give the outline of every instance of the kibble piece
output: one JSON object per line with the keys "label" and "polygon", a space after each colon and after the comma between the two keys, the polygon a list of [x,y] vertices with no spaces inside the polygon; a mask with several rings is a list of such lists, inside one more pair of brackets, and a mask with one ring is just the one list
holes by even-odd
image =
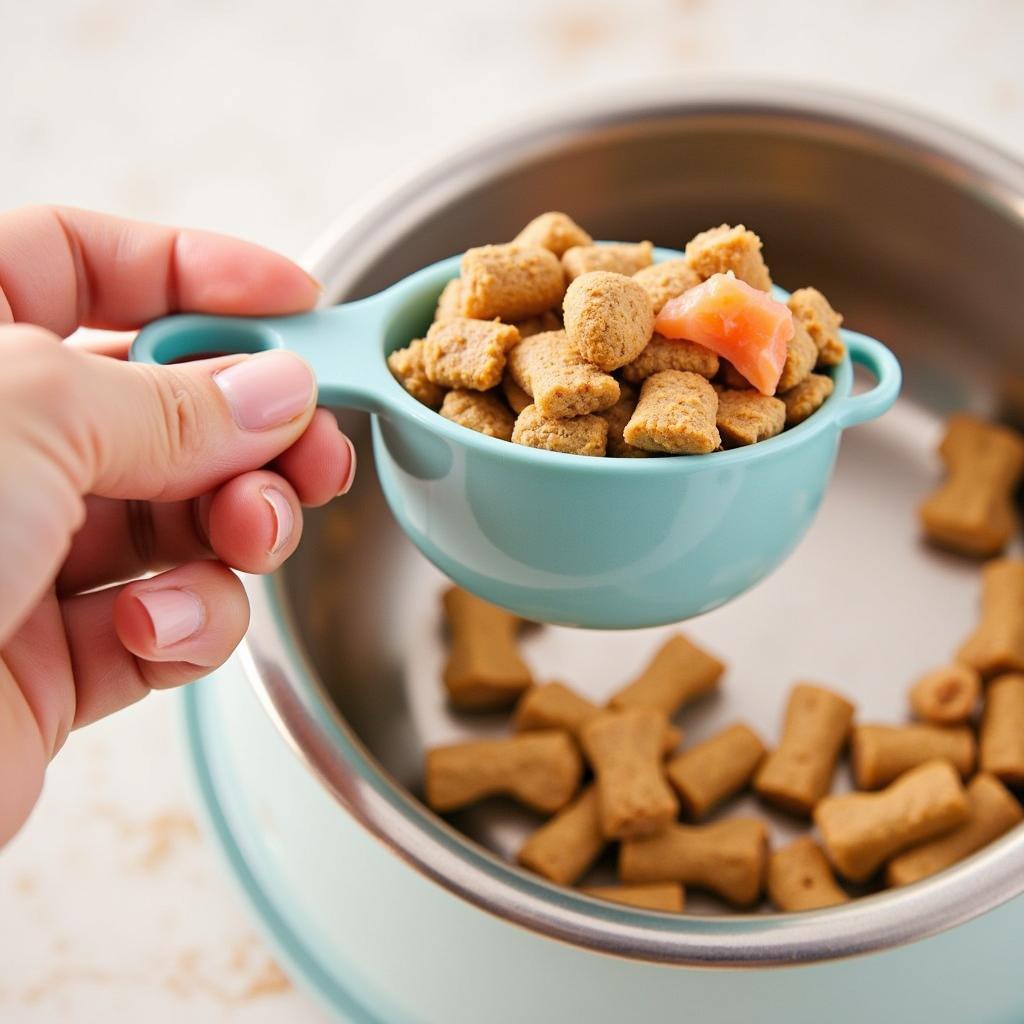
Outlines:
{"label": "kibble piece", "polygon": [[947,832],[965,823],[970,816],[970,807],[958,774],[948,761],[936,760],[921,765],[906,773],[882,791],[871,793],[858,792],[826,797],[815,808],[814,817],[830,860],[843,876],[854,882],[864,882],[886,861],[906,849]]}
{"label": "kibble piece", "polygon": [[510,706],[533,682],[530,671],[518,652],[516,637],[523,622],[518,616],[482,600],[469,592],[453,587],[444,593],[443,604],[450,635],[450,648],[443,674],[443,679],[451,704],[462,710],[494,710]]}
{"label": "kibble piece", "polygon": [[639,383],[656,373],[665,370],[673,370],[693,372],[710,379],[718,372],[720,364],[719,357],[712,351],[697,343],[682,339],[668,339],[656,333],[635,359],[622,368],[622,378],[633,383]]}
{"label": "kibble piece", "polygon": [[666,769],[669,780],[679,796],[685,812],[693,819],[701,819],[722,802],[739,791],[747,784],[765,753],[765,748],[759,737],[745,724],[737,723],[678,755],[668,763]]}
{"label": "kibble piece", "polygon": [[762,243],[760,238],[741,224],[734,227],[724,224],[698,234],[687,243],[685,251],[687,263],[703,281],[716,274],[731,271],[739,279],[755,288],[766,291],[770,290],[772,285],[770,274],[762,256]]}
{"label": "kibble piece", "polygon": [[516,321],[514,325],[518,330],[521,339],[545,332],[562,330],[563,325],[559,316],[551,310],[542,314],[522,320]]}
{"label": "kibble piece", "polygon": [[984,709],[980,732],[980,769],[989,772],[1008,784],[1017,785],[1024,783],[1024,675],[1012,673],[995,678],[986,688]]}
{"label": "kibble piece", "polygon": [[654,708],[670,718],[685,704],[715,690],[726,666],[715,656],[699,647],[681,634],[675,634],[660,647],[642,673],[613,696],[608,704],[615,709],[642,707]]}
{"label": "kibble piece", "polygon": [[532,397],[518,385],[512,377],[510,372],[506,370],[501,383],[502,391],[510,408],[516,416],[533,403]]}
{"label": "kibble piece", "polygon": [[1024,816],[1019,803],[1000,781],[990,774],[980,773],[967,785],[967,796],[970,806],[970,816],[963,825],[937,838],[904,852],[889,862],[886,872],[886,883],[891,886],[905,885],[933,875],[970,855],[1001,836],[1020,823]]}
{"label": "kibble piece", "polygon": [[805,380],[788,391],[782,392],[779,396],[786,408],[786,427],[792,427],[804,421],[819,408],[832,393],[834,389],[834,382],[831,377],[820,374],[811,374]]}
{"label": "kibble piece", "polygon": [[457,389],[447,392],[439,412],[442,416],[458,424],[486,435],[507,441],[511,440],[515,418],[502,400],[492,394],[461,389]]}
{"label": "kibble piece", "polygon": [[423,404],[434,409],[440,408],[445,395],[445,389],[428,378],[424,366],[423,339],[415,339],[406,347],[392,352],[387,359],[389,369],[405,390]]}
{"label": "kibble piece", "polygon": [[646,241],[635,244],[616,244],[575,246],[566,251],[562,257],[562,265],[566,279],[570,282],[582,274],[595,271],[607,271],[631,276],[638,271],[652,264],[653,243]]}
{"label": "kibble piece", "polygon": [[518,734],[508,738],[480,740],[439,747],[428,751],[426,760],[425,787],[427,803],[436,811],[447,812],[464,807],[490,796],[505,795],[541,813],[554,813],[566,805],[577,791],[582,773],[582,764],[578,748],[569,735],[559,731]]}
{"label": "kibble piece", "polygon": [[564,293],[564,279],[560,262],[549,250],[536,246],[509,243],[502,245],[490,245],[469,249],[461,260],[462,298],[462,312],[465,317],[487,320],[497,317],[509,322],[541,314],[559,305]]}
{"label": "kibble piece", "polygon": [[818,359],[818,348],[801,320],[793,317],[794,335],[787,344],[787,357],[777,387],[777,393],[789,391],[806,380],[814,369]]}
{"label": "kibble piece", "polygon": [[794,291],[786,303],[796,320],[799,320],[810,335],[818,350],[817,367],[835,366],[842,362],[846,350],[839,331],[843,316],[833,309],[823,294],[815,288],[808,287]]}
{"label": "kibble piece", "polygon": [[587,721],[582,727],[580,737],[584,751],[597,779],[601,829],[606,838],[615,839],[652,835],[666,827],[678,813],[678,802],[664,778],[662,767],[662,746],[666,724],[665,716],[652,708],[636,708],[623,711],[607,711]]}
{"label": "kibble piece", "polygon": [[1001,559],[986,563],[982,571],[982,616],[978,627],[957,652],[957,660],[975,668],[985,680],[1002,673],[1024,671],[1024,560]]}
{"label": "kibble piece", "polygon": [[521,341],[509,355],[509,369],[515,382],[532,397],[541,415],[553,419],[566,419],[600,411],[613,406],[620,396],[619,382],[583,359],[562,330],[538,334]]}
{"label": "kibble piece", "polygon": [[763,821],[737,818],[717,823],[695,826],[673,825],[656,836],[622,842],[619,855],[619,877],[625,884],[676,881],[685,885],[708,889],[737,906],[747,906],[757,901],[762,891],[768,848],[767,832]]}
{"label": "kibble piece", "polygon": [[486,391],[500,384],[509,351],[520,342],[516,327],[498,322],[456,318],[433,324],[429,329],[423,350],[424,371],[429,380],[446,387]]}
{"label": "kibble piece", "polygon": [[576,798],[536,831],[531,834],[519,851],[517,859],[521,865],[557,884],[570,885],[582,877],[601,854],[608,842],[600,830],[597,789],[591,784]]}
{"label": "kibble piece", "polygon": [[854,777],[859,789],[876,789],[886,785],[913,767],[934,759],[945,759],[953,765],[962,777],[967,777],[973,769],[976,757],[976,745],[973,732],[968,726],[948,727],[919,724],[900,726],[868,724],[854,726],[851,738],[851,749]]}
{"label": "kibble piece", "polygon": [[680,883],[668,882],[628,886],[622,885],[614,886],[587,887],[579,890],[586,894],[604,900],[647,909],[671,912],[682,912],[685,905],[685,891]]}
{"label": "kibble piece", "polygon": [[782,736],[779,746],[766,757],[755,778],[754,789],[763,799],[794,814],[807,815],[830,789],[836,763],[846,741],[854,711],[853,705],[841,696],[823,687],[810,684],[798,684],[791,692],[786,710]]}
{"label": "kibble piece", "polygon": [[627,443],[646,450],[674,454],[705,454],[715,451],[722,442],[715,422],[719,398],[706,378],[691,372],[668,370],[653,374],[644,381],[637,408],[627,424],[623,435]]}
{"label": "kibble piece", "polygon": [[514,443],[529,447],[570,454],[590,456],[605,456],[608,425],[599,415],[585,415],[572,418],[549,418],[542,415],[536,405],[529,405],[516,419],[512,437]]}
{"label": "kibble piece", "polygon": [[581,274],[568,286],[563,303],[565,329],[569,340],[584,359],[606,371],[618,369],[638,357],[653,335],[654,313],[649,296],[642,286],[629,276],[603,271]]}
{"label": "kibble piece", "polygon": [[786,408],[782,401],[754,390],[739,391],[733,390],[719,391],[716,425],[725,448],[731,448],[753,444],[775,436],[783,430],[785,424]]}
{"label": "kibble piece", "polygon": [[909,697],[911,708],[915,715],[924,721],[936,725],[953,725],[967,722],[971,717],[981,692],[981,679],[976,670],[964,664],[952,664],[929,672],[917,680],[911,689]]}
{"label": "kibble piece", "polygon": [[598,414],[608,423],[608,430],[606,452],[610,457],[621,458],[650,458],[651,453],[628,444],[624,439],[623,432],[636,407],[638,397],[635,390],[628,384],[621,384],[620,389],[620,399],[611,407]]}
{"label": "kibble piece", "polygon": [[436,307],[433,322],[439,322],[462,317],[462,284],[458,277],[447,282],[440,295]]}
{"label": "kibble piece", "polygon": [[652,301],[655,314],[659,313],[666,302],[700,283],[700,277],[683,258],[674,258],[644,268],[634,273],[633,277],[648,293]]}
{"label": "kibble piece", "polygon": [[513,241],[520,244],[542,247],[561,257],[566,250],[575,246],[589,246],[593,241],[590,235],[565,213],[552,211],[541,214],[530,221],[519,233]]}
{"label": "kibble piece", "polygon": [[767,874],[767,896],[779,910],[786,912],[801,912],[848,903],[850,898],[837,882],[825,854],[815,841],[808,837],[799,837],[786,846],[773,852],[769,858]]}
{"label": "kibble piece", "polygon": [[990,557],[1000,554],[1020,528],[1014,495],[1024,472],[1024,438],[1015,431],[962,413],[950,417],[938,452],[947,470],[946,480],[921,504],[919,514],[926,537],[938,546],[973,557]]}

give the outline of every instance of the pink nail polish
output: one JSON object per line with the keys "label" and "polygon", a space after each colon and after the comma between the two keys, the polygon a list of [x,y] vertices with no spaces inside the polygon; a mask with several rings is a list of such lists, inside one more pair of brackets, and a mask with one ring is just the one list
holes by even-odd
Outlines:
{"label": "pink nail polish", "polygon": [[351,489],[355,478],[357,466],[357,455],[353,444],[346,434],[342,434],[342,438],[348,449],[349,455],[349,470],[337,493],[338,497],[344,495]]}
{"label": "pink nail polish", "polygon": [[292,534],[294,527],[294,516],[290,504],[282,493],[273,487],[265,487],[261,489],[261,494],[271,509],[275,525],[275,534],[270,550],[271,555],[277,553],[288,541]]}
{"label": "pink nail polish", "polygon": [[147,614],[153,630],[156,648],[164,648],[183,641],[198,632],[205,620],[205,609],[199,599],[190,592],[177,589],[146,591],[136,594],[136,598]]}
{"label": "pink nail polish", "polygon": [[212,378],[227,398],[234,420],[244,430],[263,430],[285,424],[306,410],[314,401],[316,390],[315,380],[309,368],[300,357],[282,350],[274,350],[256,354],[215,374]]}

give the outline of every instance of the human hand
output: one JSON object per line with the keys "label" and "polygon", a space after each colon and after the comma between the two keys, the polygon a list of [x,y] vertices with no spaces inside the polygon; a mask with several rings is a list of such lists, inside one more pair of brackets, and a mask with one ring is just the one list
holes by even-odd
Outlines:
{"label": "human hand", "polygon": [[21,826],[38,797],[46,767],[72,730],[132,703],[150,691],[195,680],[226,660],[249,624],[246,594],[231,568],[254,573],[272,572],[296,549],[301,531],[301,504],[320,505],[349,488],[355,468],[354,450],[329,413],[316,408],[316,382],[306,363],[285,351],[224,357],[164,368],[128,363],[126,342],[95,351],[61,342],[79,326],[129,330],[172,311],[273,315],[307,310],[317,299],[317,284],[287,259],[250,244],[213,234],[140,224],[79,210],[39,207],[0,214],[0,665],[0,844]]}

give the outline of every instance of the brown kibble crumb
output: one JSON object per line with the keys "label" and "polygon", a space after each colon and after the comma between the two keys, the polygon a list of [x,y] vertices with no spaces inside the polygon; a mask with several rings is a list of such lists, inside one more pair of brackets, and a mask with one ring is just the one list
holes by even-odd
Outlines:
{"label": "brown kibble crumb", "polygon": [[822,367],[835,366],[841,362],[845,354],[845,346],[839,333],[839,328],[843,321],[842,315],[835,311],[821,292],[809,286],[793,292],[786,304],[793,314],[804,326],[817,346],[818,354],[817,366]]}
{"label": "brown kibble crumb", "polygon": [[601,456],[605,455],[608,426],[605,420],[596,415],[585,415],[573,418],[545,418],[536,405],[530,405],[517,417],[511,440],[515,443],[529,447],[570,454]]}
{"label": "brown kibble crumb", "polygon": [[817,410],[834,391],[834,383],[831,377],[819,374],[812,374],[791,390],[782,393],[778,396],[785,405],[786,413],[785,427],[792,427],[802,422]]}
{"label": "brown kibble crumb", "polygon": [[502,379],[501,386],[503,393],[508,404],[515,415],[519,414],[529,405],[533,403],[532,397],[517,384],[507,369]]}
{"label": "brown kibble crumb", "polygon": [[734,227],[724,224],[698,234],[687,243],[685,250],[687,262],[703,281],[716,274],[732,271],[737,278],[756,288],[767,291],[771,289],[771,278],[761,252],[762,243],[760,238],[741,224]]}
{"label": "brown kibble crumb", "polygon": [[562,330],[563,325],[559,316],[554,311],[548,311],[539,315],[515,322],[514,326],[518,329],[521,339],[545,332]]}
{"label": "brown kibble crumb", "polygon": [[513,349],[509,357],[509,369],[515,382],[532,397],[541,415],[553,419],[565,419],[584,415],[608,408],[617,401],[620,393],[618,382],[583,359],[570,342],[564,331],[540,333],[524,340]]}
{"label": "brown kibble crumb", "polygon": [[462,312],[465,317],[487,320],[497,317],[510,322],[538,315],[559,305],[564,293],[564,278],[558,258],[546,248],[511,243],[504,245],[491,245],[469,249],[462,258]]}
{"label": "brown kibble crumb", "polygon": [[718,404],[718,396],[706,378],[694,373],[666,369],[645,379],[637,407],[624,431],[624,438],[628,443],[646,450],[679,454],[704,454],[717,450],[721,440],[715,421]]}
{"label": "brown kibble crumb", "polygon": [[636,272],[632,277],[645,288],[651,298],[655,313],[659,313],[667,301],[680,295],[690,288],[700,283],[700,277],[690,266],[685,259],[680,257],[657,263]]}
{"label": "brown kibble crumb", "polygon": [[783,430],[785,422],[786,408],[781,400],[761,394],[754,390],[744,391],[726,390],[719,393],[716,423],[723,445],[727,448],[749,445],[773,437]]}
{"label": "brown kibble crumb", "polygon": [[719,357],[709,349],[692,341],[668,339],[655,333],[647,345],[633,361],[622,368],[622,379],[634,383],[639,383],[655,373],[665,370],[676,370],[696,373],[708,378],[714,377],[720,366]]}
{"label": "brown kibble crumb", "polygon": [[620,388],[620,397],[616,404],[599,414],[608,423],[608,430],[606,452],[608,456],[618,458],[644,458],[651,457],[651,453],[631,445],[624,440],[623,432],[636,407],[638,397],[636,392],[629,384],[622,384]]}
{"label": "brown kibble crumb", "polygon": [[569,249],[576,246],[589,246],[593,241],[591,236],[566,214],[561,212],[546,212],[534,218],[520,231],[513,241],[516,243],[542,247],[560,257]]}
{"label": "brown kibble crumb", "polygon": [[430,327],[423,347],[423,366],[429,381],[452,388],[465,388],[481,391],[489,390],[499,384],[506,364],[508,351],[519,343],[519,335],[515,327],[494,321],[475,320],[466,318],[458,318],[434,324]]}
{"label": "brown kibble crumb", "polygon": [[817,364],[818,358],[817,346],[800,319],[793,317],[794,335],[788,344],[786,360],[776,389],[776,393],[789,391],[807,379]]}
{"label": "brown kibble crumb", "polygon": [[424,364],[424,341],[416,338],[406,347],[392,352],[388,357],[387,361],[389,368],[396,379],[407,392],[423,404],[433,409],[439,408],[445,395],[445,389],[432,381],[427,377]]}
{"label": "brown kibble crumb", "polygon": [[566,335],[584,359],[606,371],[612,371],[636,359],[645,348],[653,335],[654,313],[649,296],[640,284],[625,275],[603,271],[595,271],[578,276],[568,287],[563,304]]}
{"label": "brown kibble crumb", "polygon": [[449,392],[445,397],[440,410],[442,416],[460,425],[492,437],[510,441],[515,420],[514,416],[502,400],[492,394],[461,389],[456,389]]}
{"label": "brown kibble crumb", "polygon": [[462,316],[462,285],[460,279],[456,278],[446,284],[439,297],[434,316],[434,322],[442,322]]}
{"label": "brown kibble crumb", "polygon": [[615,244],[580,246],[572,247],[563,254],[562,263],[566,279],[570,282],[582,274],[595,271],[607,271],[629,276],[651,265],[653,257],[653,246],[651,242],[646,241],[635,244]]}

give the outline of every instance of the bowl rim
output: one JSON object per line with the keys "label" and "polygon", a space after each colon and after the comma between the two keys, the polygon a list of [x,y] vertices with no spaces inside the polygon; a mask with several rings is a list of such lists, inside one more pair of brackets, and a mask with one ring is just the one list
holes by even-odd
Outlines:
{"label": "bowl rim", "polygon": [[[410,867],[482,910],[537,933],[590,951],[651,962],[699,967],[770,967],[839,960],[923,939],[975,918],[1024,892],[1024,829],[1017,829],[959,864],[925,881],[859,899],[843,906],[799,914],[756,914],[704,917],[643,911],[602,902],[551,884],[505,861],[463,836],[420,803],[383,768],[344,721],[298,641],[281,576],[246,580],[253,608],[252,627],[239,652],[242,669],[287,742],[344,809]],[[884,143],[1007,209],[1008,215],[1024,220],[1024,164],[989,144],[927,116],[850,93],[750,81],[711,81],[645,94],[573,104],[498,133],[385,184],[335,224],[312,249],[307,264],[333,298],[351,290],[360,273],[404,227],[421,214],[431,196],[456,193],[497,165],[507,168],[514,153],[522,160],[589,131],[610,129],[630,121],[710,114],[787,119],[794,130],[837,131],[872,146]]]}

